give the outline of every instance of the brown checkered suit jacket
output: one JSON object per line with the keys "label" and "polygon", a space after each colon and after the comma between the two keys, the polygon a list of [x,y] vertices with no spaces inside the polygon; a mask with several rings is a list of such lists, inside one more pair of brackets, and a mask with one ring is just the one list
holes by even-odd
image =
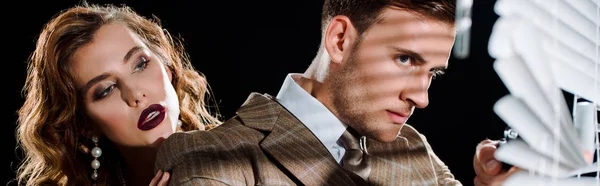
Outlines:
{"label": "brown checkered suit jacket", "polygon": [[[210,131],[197,131],[173,134],[163,143],[158,153],[155,168],[171,171],[170,185],[345,185],[367,185],[359,181],[353,181],[357,176],[347,172],[339,165],[312,132],[269,95],[253,93],[238,111],[236,116]],[[425,138],[409,125],[405,125],[401,131],[401,135],[392,143],[383,143],[373,140],[367,140],[368,151],[372,156],[371,161],[372,171],[368,181],[368,185],[461,185],[453,176],[445,165],[432,151]]]}

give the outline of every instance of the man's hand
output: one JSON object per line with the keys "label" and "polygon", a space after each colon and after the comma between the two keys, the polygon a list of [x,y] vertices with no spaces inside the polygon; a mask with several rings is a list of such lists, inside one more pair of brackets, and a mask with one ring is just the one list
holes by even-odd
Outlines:
{"label": "man's hand", "polygon": [[493,141],[488,139],[479,143],[476,148],[476,152],[473,159],[473,164],[476,174],[474,181],[474,186],[482,186],[499,185],[511,174],[517,171],[519,168],[513,167],[508,171],[503,171],[501,162],[495,159],[494,156],[495,151],[499,142],[500,141]]}

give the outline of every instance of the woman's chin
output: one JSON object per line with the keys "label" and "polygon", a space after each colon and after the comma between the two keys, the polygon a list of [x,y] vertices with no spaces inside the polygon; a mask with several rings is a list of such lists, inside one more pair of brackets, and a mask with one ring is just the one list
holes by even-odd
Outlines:
{"label": "woman's chin", "polygon": [[161,137],[157,138],[152,144],[151,142],[151,146],[156,147],[158,148],[166,139],[166,137]]}

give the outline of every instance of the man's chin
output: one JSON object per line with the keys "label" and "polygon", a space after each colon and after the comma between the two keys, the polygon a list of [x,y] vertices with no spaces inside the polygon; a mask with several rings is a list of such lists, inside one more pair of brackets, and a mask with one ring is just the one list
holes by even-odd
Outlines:
{"label": "man's chin", "polygon": [[393,142],[397,138],[402,125],[400,125],[400,127],[392,129],[389,129],[385,131],[382,131],[373,135],[369,136],[366,136],[377,141],[386,143],[391,142]]}
{"label": "man's chin", "polygon": [[393,138],[390,134],[390,136],[385,135],[387,136],[375,136],[371,138],[371,139],[381,142],[386,143],[393,142],[397,137],[397,135],[394,135]]}

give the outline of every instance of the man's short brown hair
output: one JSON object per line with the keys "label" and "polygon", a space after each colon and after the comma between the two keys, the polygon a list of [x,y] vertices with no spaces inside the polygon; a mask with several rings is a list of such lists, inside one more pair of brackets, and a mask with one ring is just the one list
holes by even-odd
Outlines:
{"label": "man's short brown hair", "polygon": [[454,25],[455,17],[455,8],[456,0],[325,0],[324,2],[322,16],[322,29],[325,30],[330,19],[338,15],[348,16],[360,35],[369,28],[369,27],[380,19],[380,15],[383,9],[389,6],[395,7],[407,10],[432,19],[441,21],[450,25]]}

